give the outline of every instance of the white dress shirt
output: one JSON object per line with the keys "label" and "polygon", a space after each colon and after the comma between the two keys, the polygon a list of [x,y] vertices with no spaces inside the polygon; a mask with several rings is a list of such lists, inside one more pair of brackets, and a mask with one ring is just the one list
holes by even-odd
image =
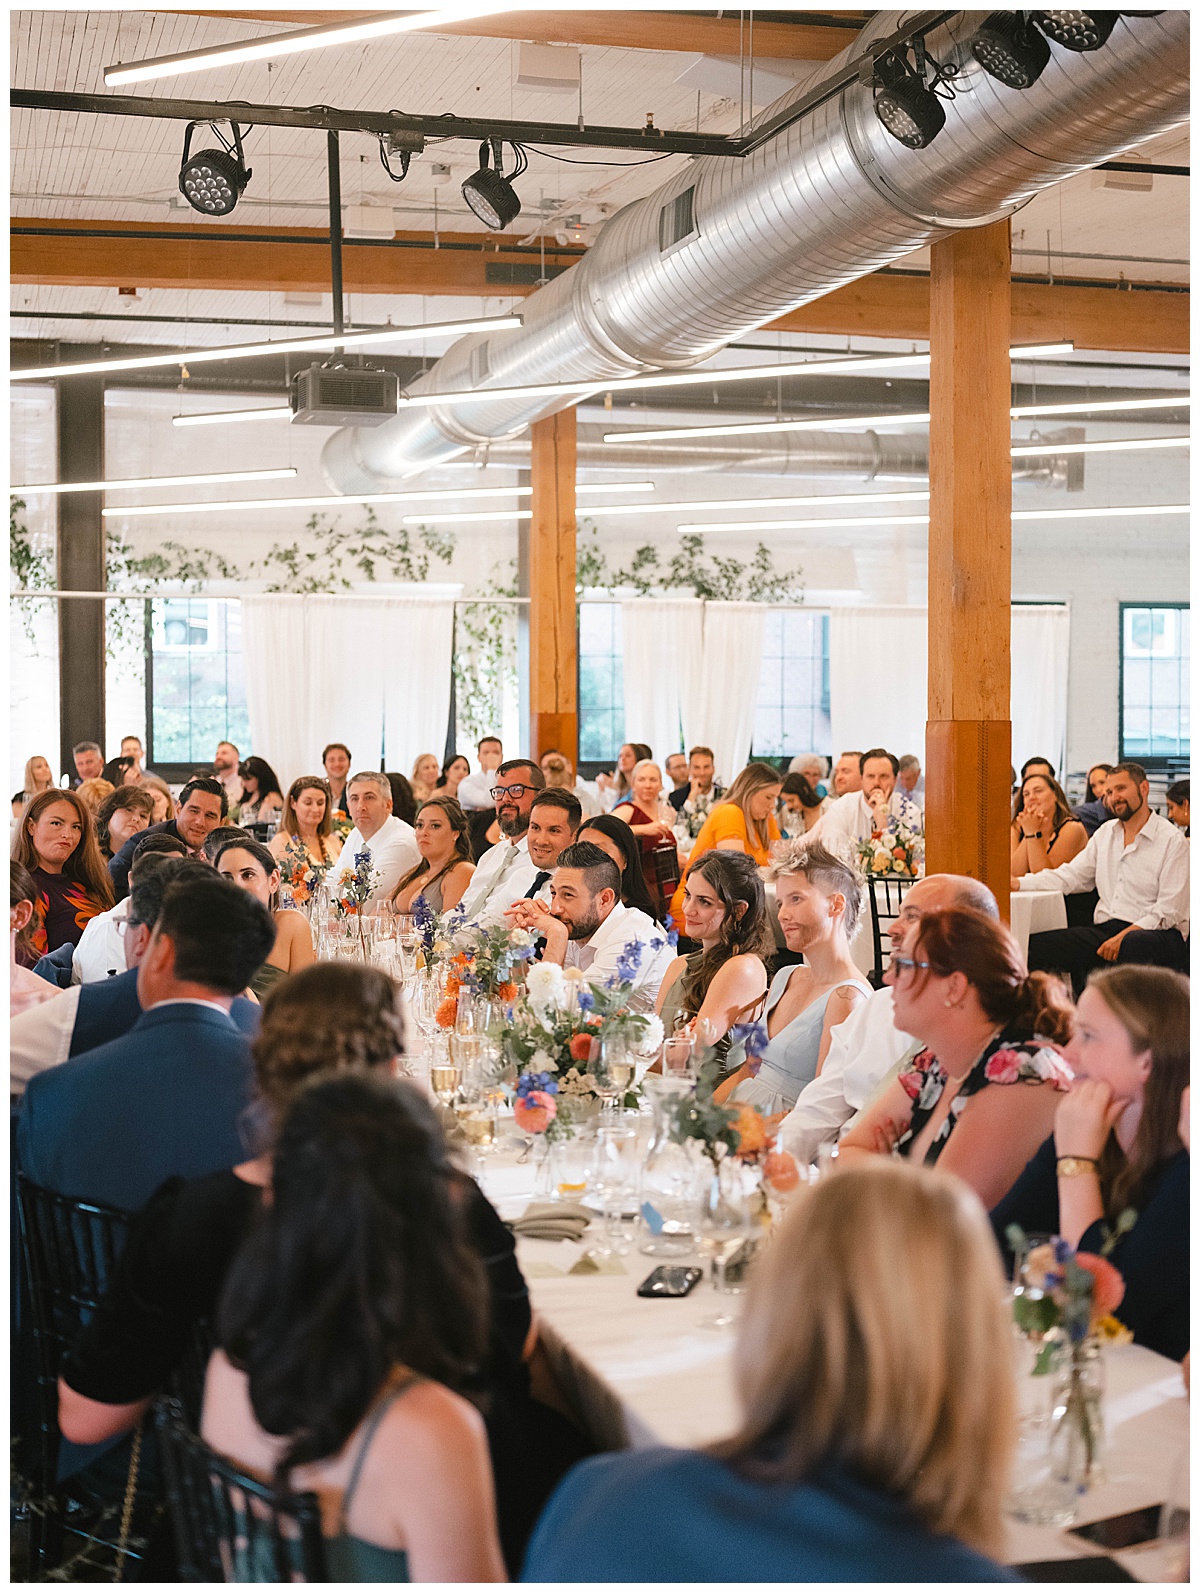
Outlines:
{"label": "white dress shirt", "polygon": [[629,1005],[635,1011],[652,1013],[665,973],[676,955],[661,925],[639,909],[631,909],[618,901],[608,916],[590,938],[580,941],[568,941],[563,967],[577,967],[587,975],[589,982],[601,984],[618,973],[618,963],[627,945],[636,940],[642,947],[642,957],[633,981],[633,988]]}
{"label": "white dress shirt", "polygon": [[82,987],[74,984],[52,998],[13,1017],[10,1024],[10,1094],[22,1094],[28,1081],[37,1074],[65,1062],[68,1058]]}
{"label": "white dress shirt", "polygon": [[[820,842],[829,849],[849,854],[854,852],[858,842],[871,836],[875,827],[874,813],[860,791],[848,793],[834,801],[822,814],[816,825],[807,832],[807,839]],[[898,785],[889,799],[888,811],[891,816],[906,823],[918,832],[923,830],[924,817],[922,811]]]}
{"label": "white dress shirt", "polygon": [[886,987],[871,994],[846,1020],[832,1029],[829,1049],[822,1071],[804,1087],[787,1117],[781,1123],[778,1137],[779,1147],[793,1155],[801,1167],[814,1162],[819,1145],[836,1141],[843,1126],[866,1105],[893,1067],[920,1043],[893,1025],[893,991]]}
{"label": "white dress shirt", "polygon": [[468,919],[500,920],[506,908],[527,894],[539,871],[529,858],[527,837],[523,835],[518,842],[504,837],[483,855],[460,904],[462,910]]}
{"label": "white dress shirt", "polygon": [[126,961],[124,933],[130,909],[130,898],[126,897],[113,908],[96,915],[88,921],[73,954],[72,965],[72,984],[96,982],[126,971]]}
{"label": "white dress shirt", "polygon": [[364,851],[370,854],[372,866],[379,878],[369,900],[373,901],[391,896],[402,876],[421,862],[421,856],[416,846],[414,827],[390,814],[380,828],[365,842],[357,826],[350,832],[332,872],[331,887],[336,890],[339,882],[354,872],[356,856]]}
{"label": "white dress shirt", "polygon": [[1189,932],[1189,844],[1182,831],[1153,811],[1131,844],[1125,846],[1122,822],[1114,818],[1100,825],[1077,856],[1059,867],[1025,875],[1020,880],[1021,891],[1055,891],[1071,894],[1097,889],[1099,900],[1093,916],[1097,925],[1116,919],[1146,930],[1177,928],[1185,938]]}
{"label": "white dress shirt", "polygon": [[467,811],[491,808],[495,805],[491,790],[496,778],[496,771],[479,770],[465,777],[459,784],[457,798],[462,808]]}

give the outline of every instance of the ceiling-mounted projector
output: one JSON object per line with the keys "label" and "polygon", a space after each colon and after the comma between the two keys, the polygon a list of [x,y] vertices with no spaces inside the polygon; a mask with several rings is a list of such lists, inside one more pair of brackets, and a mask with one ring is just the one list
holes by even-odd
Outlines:
{"label": "ceiling-mounted projector", "polygon": [[294,423],[328,426],[378,426],[398,413],[399,380],[394,372],[363,365],[315,363],[293,377],[290,396]]}

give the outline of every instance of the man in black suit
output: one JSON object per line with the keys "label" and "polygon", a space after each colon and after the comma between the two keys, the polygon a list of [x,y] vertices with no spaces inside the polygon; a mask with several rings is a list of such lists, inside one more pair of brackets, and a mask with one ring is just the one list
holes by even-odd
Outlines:
{"label": "man in black suit", "polygon": [[211,832],[224,822],[228,809],[228,801],[224,789],[215,778],[198,777],[187,784],[180,793],[178,816],[132,836],[108,864],[117,901],[122,900],[129,892],[128,878],[130,865],[138,843],[146,835],[160,833],[173,835],[182,840],[190,854],[201,857],[204,844]]}
{"label": "man in black suit", "polygon": [[143,1011],[128,1033],[36,1076],[27,1086],[17,1135],[20,1168],[35,1182],[69,1196],[128,1210],[137,1210],[168,1176],[196,1177],[235,1165],[251,1152],[241,1130],[253,1087],[249,1042],[230,1016],[232,1004],[269,953],[276,935],[270,912],[247,893],[213,875],[199,877],[189,874],[168,887],[159,918],[137,969],[137,995]]}

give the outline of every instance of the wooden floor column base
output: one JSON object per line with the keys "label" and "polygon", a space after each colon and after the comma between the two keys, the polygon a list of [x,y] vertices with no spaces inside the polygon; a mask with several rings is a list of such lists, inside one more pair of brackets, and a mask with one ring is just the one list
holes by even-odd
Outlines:
{"label": "wooden floor column base", "polygon": [[940,770],[943,778],[929,786],[926,799],[927,873],[956,873],[980,879],[992,889],[1006,917],[1010,874],[1010,817],[1008,797],[1011,762],[1011,724],[1006,721],[953,720],[927,722],[927,764]]}

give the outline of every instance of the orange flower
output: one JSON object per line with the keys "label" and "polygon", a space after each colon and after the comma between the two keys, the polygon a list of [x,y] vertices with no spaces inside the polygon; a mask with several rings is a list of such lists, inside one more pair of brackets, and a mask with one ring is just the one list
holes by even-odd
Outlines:
{"label": "orange flower", "polygon": [[732,1126],[739,1135],[739,1142],[736,1154],[741,1157],[748,1157],[756,1154],[766,1146],[767,1140],[762,1117],[753,1106],[744,1105],[740,1107],[738,1116]]}
{"label": "orange flower", "polygon": [[461,988],[461,983],[458,977],[454,975],[450,975],[447,979],[445,987],[445,995],[447,999],[456,998]]}
{"label": "orange flower", "polygon": [[457,1015],[457,1002],[455,998],[448,996],[440,1004],[436,1013],[436,1021],[441,1028],[453,1028]]}
{"label": "orange flower", "polygon": [[902,861],[905,860],[906,855],[904,849],[898,846],[892,852],[893,857]]}
{"label": "orange flower", "polygon": [[573,1060],[578,1063],[585,1063],[589,1061],[594,1040],[593,1036],[586,1033],[577,1033],[570,1038],[569,1051]]}
{"label": "orange flower", "polygon": [[1093,1275],[1093,1294],[1091,1315],[1094,1322],[1113,1313],[1122,1301],[1125,1291],[1125,1284],[1119,1271],[1105,1258],[1087,1252],[1077,1252],[1073,1258],[1079,1266]]}
{"label": "orange flower", "polygon": [[514,1119],[518,1127],[528,1133],[540,1133],[545,1131],[558,1112],[555,1098],[546,1092],[535,1090],[530,1092],[528,1099],[523,1099],[518,1096],[514,1102]]}
{"label": "orange flower", "polygon": [[515,984],[510,981],[500,985],[497,992],[498,999],[505,1002],[516,1000],[517,988]]}
{"label": "orange flower", "polygon": [[800,1182],[799,1170],[794,1159],[789,1153],[781,1151],[770,1151],[763,1160],[763,1175],[766,1182],[778,1192],[785,1193],[797,1188]]}

